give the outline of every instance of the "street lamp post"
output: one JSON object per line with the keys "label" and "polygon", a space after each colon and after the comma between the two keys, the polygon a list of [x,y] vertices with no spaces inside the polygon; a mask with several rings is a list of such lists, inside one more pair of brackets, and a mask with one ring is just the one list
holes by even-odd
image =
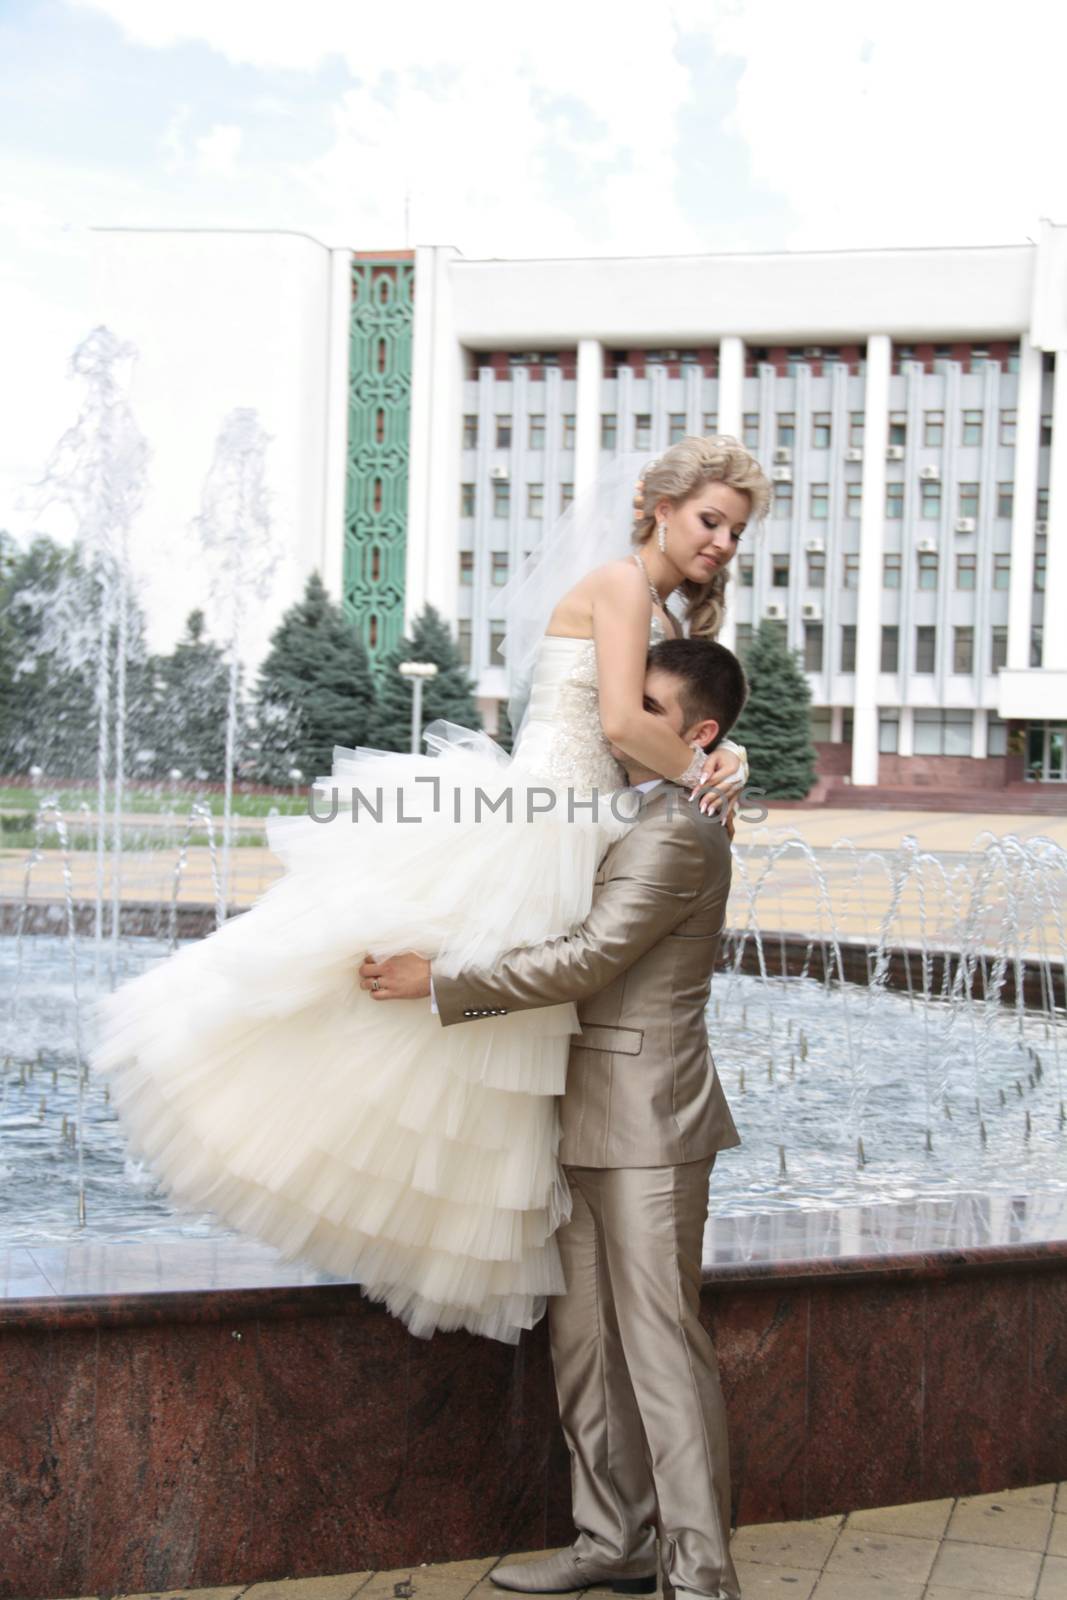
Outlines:
{"label": "street lamp post", "polygon": [[398,669],[400,674],[411,681],[413,691],[410,753],[419,754],[420,746],[423,682],[436,676],[438,671],[437,664],[430,662],[405,661],[400,663]]}

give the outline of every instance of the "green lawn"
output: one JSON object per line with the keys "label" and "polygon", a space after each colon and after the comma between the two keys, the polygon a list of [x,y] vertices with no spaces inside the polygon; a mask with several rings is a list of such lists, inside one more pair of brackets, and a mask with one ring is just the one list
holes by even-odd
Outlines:
{"label": "green lawn", "polygon": [[[206,804],[214,815],[222,817],[224,796],[218,793],[200,795],[148,788],[128,788],[124,791],[123,808],[125,812],[158,813],[173,810],[180,819],[186,817],[194,800]],[[267,816],[273,806],[282,814],[299,814],[307,805],[307,790],[287,790],[269,794],[233,794],[233,811],[236,816]],[[38,804],[39,796],[27,787],[0,786],[0,810],[34,812]],[[95,815],[96,787],[86,787],[63,789],[58,792],[59,803],[65,817],[71,817],[85,801]]]}

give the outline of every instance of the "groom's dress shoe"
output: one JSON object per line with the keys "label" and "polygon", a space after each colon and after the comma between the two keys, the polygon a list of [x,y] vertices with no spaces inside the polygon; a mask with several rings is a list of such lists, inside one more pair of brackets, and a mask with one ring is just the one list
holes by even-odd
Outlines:
{"label": "groom's dress shoe", "polygon": [[567,1593],[592,1587],[609,1586],[617,1594],[647,1595],[655,1592],[657,1583],[656,1572],[645,1575],[623,1574],[625,1570],[592,1560],[567,1548],[543,1560],[499,1566],[491,1570],[489,1575],[493,1583],[502,1588],[523,1593],[536,1594]]}

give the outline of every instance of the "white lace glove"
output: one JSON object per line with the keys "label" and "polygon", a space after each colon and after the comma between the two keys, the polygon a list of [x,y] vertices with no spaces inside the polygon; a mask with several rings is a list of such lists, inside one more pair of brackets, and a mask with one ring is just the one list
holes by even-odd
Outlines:
{"label": "white lace glove", "polygon": [[[693,791],[705,785],[712,786],[699,802],[701,810],[707,813],[721,808],[723,822],[729,818],[750,775],[745,748],[729,739],[722,741],[715,752],[707,756],[698,745],[693,746],[694,758],[677,782]],[[717,758],[724,750],[736,756],[738,765],[726,774],[721,771],[721,763]]]}

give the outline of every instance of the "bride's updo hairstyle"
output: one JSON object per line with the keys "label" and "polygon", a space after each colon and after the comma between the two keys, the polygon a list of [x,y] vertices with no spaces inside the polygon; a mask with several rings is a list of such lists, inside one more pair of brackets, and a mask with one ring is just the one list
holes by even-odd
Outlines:
{"label": "bride's updo hairstyle", "polygon": [[[640,547],[654,537],[656,525],[654,507],[665,498],[678,507],[711,482],[721,482],[750,497],[750,522],[762,521],[770,511],[771,485],[753,455],[737,439],[725,434],[702,437],[688,436],[675,443],[648,465],[635,491],[633,544]],[[726,566],[717,570],[706,584],[685,580],[678,589],[687,602],[685,615],[690,637],[716,638],[725,616],[725,596],[730,570]]]}

